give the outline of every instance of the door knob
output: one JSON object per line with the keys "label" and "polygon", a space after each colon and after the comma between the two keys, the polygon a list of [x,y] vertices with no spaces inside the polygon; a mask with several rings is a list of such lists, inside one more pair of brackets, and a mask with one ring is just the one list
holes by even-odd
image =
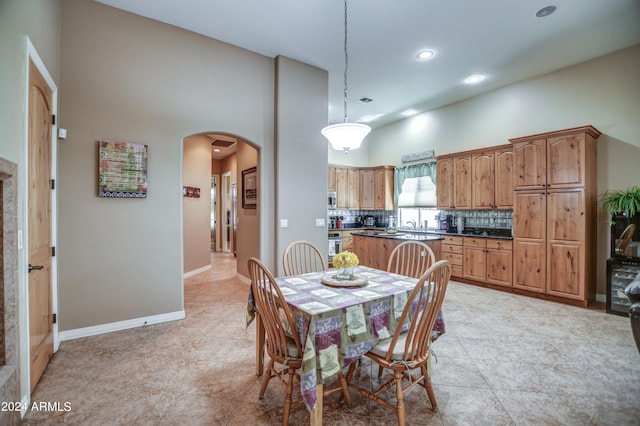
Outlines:
{"label": "door knob", "polygon": [[45,267],[44,266],[38,265],[34,266],[30,264],[28,266],[28,272],[30,273],[34,270],[41,270]]}

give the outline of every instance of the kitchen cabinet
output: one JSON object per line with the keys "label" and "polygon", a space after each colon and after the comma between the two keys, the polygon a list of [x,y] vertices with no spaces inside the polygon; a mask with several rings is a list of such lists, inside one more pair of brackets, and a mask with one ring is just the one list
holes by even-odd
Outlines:
{"label": "kitchen cabinet", "polygon": [[453,166],[453,158],[448,157],[446,158],[438,158],[436,163],[437,181],[436,189],[437,203],[437,207],[440,209],[450,209],[454,208],[454,197],[453,199],[454,190],[453,181],[454,183]]}
{"label": "kitchen cabinet", "polygon": [[511,146],[499,146],[457,154],[453,154],[437,158],[437,202],[438,208],[446,210],[457,209],[513,209],[513,150]]}
{"label": "kitchen cabinet", "polygon": [[452,270],[452,277],[463,277],[463,236],[443,235],[444,239],[442,242],[442,259],[450,262]]}
{"label": "kitchen cabinet", "polygon": [[496,209],[512,209],[514,203],[513,198],[514,184],[513,171],[514,155],[512,147],[508,147],[508,148],[496,149],[494,156],[495,156],[495,185],[494,204]]}
{"label": "kitchen cabinet", "polygon": [[513,266],[514,270],[514,287],[536,292],[585,307],[595,298],[596,230],[597,203],[596,182],[596,145],[600,132],[591,126],[587,126],[510,140],[514,147],[514,171],[515,185]]}
{"label": "kitchen cabinet", "polygon": [[375,169],[375,180],[374,184],[375,192],[374,208],[377,210],[395,210],[394,197],[394,167],[390,166],[380,166]]}
{"label": "kitchen cabinet", "polygon": [[[358,256],[360,265],[367,266],[378,269],[387,270],[388,263],[391,253],[396,246],[406,241],[400,238],[379,237],[358,235],[353,235],[353,252]],[[422,241],[430,247],[434,254],[436,260],[441,260],[441,251],[442,241],[438,239],[436,240],[428,240]]]}
{"label": "kitchen cabinet", "polygon": [[481,152],[473,154],[472,159],[472,186],[472,203],[473,209],[492,209],[495,205],[495,162],[494,151]]}
{"label": "kitchen cabinet", "polygon": [[513,241],[509,240],[487,239],[486,263],[487,267],[486,272],[486,280],[488,283],[507,287],[512,287],[512,273],[513,269],[512,265],[513,261],[512,242]]}
{"label": "kitchen cabinet", "polygon": [[336,182],[336,167],[332,166],[328,166],[328,189],[332,190],[336,190],[337,189]]}
{"label": "kitchen cabinet", "polygon": [[486,270],[487,266],[486,257],[486,239],[482,238],[463,237],[463,264],[464,278],[470,279],[483,282],[486,280]]}
{"label": "kitchen cabinet", "polygon": [[453,162],[454,186],[454,207],[457,209],[469,209],[472,207],[471,198],[472,181],[471,168],[471,155],[462,155],[464,156],[454,157]]}
{"label": "kitchen cabinet", "polygon": [[373,169],[367,169],[361,168],[359,171],[359,178],[360,182],[359,187],[360,192],[359,199],[359,205],[361,210],[373,210],[375,207],[375,194],[376,190],[375,185],[375,174]]}
{"label": "kitchen cabinet", "polygon": [[508,287],[512,286],[512,240],[480,238],[470,237],[463,237],[463,258],[464,278],[487,283]]}
{"label": "kitchen cabinet", "polygon": [[337,209],[359,209],[359,173],[358,169],[343,167],[335,167],[335,172],[336,206]]}
{"label": "kitchen cabinet", "polygon": [[352,231],[350,230],[343,230],[342,233],[342,250],[345,251],[353,251],[353,240]]}

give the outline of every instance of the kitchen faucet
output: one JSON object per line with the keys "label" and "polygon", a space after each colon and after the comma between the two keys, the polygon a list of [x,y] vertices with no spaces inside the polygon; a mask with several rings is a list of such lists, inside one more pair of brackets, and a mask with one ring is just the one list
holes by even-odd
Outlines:
{"label": "kitchen faucet", "polygon": [[410,220],[406,222],[410,224],[411,224],[414,229],[416,229],[416,221],[414,220]]}

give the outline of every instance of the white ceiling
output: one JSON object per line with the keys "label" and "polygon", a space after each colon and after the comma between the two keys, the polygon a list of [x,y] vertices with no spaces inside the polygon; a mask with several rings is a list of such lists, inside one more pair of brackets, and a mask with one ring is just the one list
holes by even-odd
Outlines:
{"label": "white ceiling", "polygon": [[[357,122],[367,116],[382,115],[369,125],[376,127],[403,118],[401,113],[410,108],[425,111],[463,100],[522,80],[547,73],[640,43],[640,0],[348,0],[348,46],[349,60],[348,83],[348,119]],[[341,122],[343,117],[344,27],[344,2],[338,0],[97,0],[103,3],[242,47],[269,57],[282,55],[329,71],[329,123]],[[536,11],[548,5],[558,6],[556,12],[545,18],[535,17]],[[483,74],[487,79],[476,85],[467,85],[462,81],[471,74]],[[427,61],[417,61],[415,54],[422,49],[434,50],[435,56]],[[366,105],[358,100],[364,96],[374,101]]]}

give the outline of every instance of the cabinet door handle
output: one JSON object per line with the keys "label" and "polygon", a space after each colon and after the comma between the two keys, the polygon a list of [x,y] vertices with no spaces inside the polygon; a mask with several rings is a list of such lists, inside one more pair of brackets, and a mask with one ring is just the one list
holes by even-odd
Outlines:
{"label": "cabinet door handle", "polygon": [[45,267],[44,266],[38,265],[34,266],[30,264],[28,264],[28,272],[30,273],[34,270],[41,270]]}

